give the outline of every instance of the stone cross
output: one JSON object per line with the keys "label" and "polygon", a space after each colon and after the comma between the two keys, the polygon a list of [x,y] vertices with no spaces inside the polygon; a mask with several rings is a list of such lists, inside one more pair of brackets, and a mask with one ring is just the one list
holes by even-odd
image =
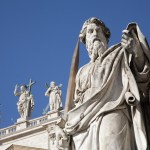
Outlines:
{"label": "stone cross", "polygon": [[29,96],[30,94],[32,85],[33,85],[37,82],[33,82],[30,78],[29,84],[27,86],[29,90]]}

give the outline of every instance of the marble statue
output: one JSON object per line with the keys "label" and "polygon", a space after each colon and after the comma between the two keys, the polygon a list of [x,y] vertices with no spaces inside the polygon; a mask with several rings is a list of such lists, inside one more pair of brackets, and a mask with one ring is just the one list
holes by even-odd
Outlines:
{"label": "marble statue", "polygon": [[50,85],[45,93],[46,94],[44,95],[49,97],[49,100],[50,110],[58,110],[62,108],[62,97],[61,99],[62,94],[61,87],[63,85],[57,86],[56,86],[55,82],[52,81],[50,84]]}
{"label": "marble statue", "polygon": [[19,97],[19,99],[17,103],[18,109],[19,115],[20,113],[21,120],[26,120],[30,118],[31,116],[31,112],[33,111],[34,107],[34,102],[33,95],[31,93],[31,85],[32,85],[35,83],[30,80],[30,82],[28,86],[24,85],[21,85],[20,88],[20,93],[18,90],[18,85],[15,86],[14,95]]}
{"label": "marble statue", "polygon": [[[84,43],[91,61],[79,69],[77,73],[75,82],[74,99],[69,100],[75,102],[67,113],[67,117],[63,127],[60,122],[56,127],[56,136],[58,149],[71,150],[147,150],[149,145],[148,136],[149,126],[147,126],[149,121],[147,115],[150,108],[148,97],[149,93],[150,71],[150,50],[145,38],[136,23],[129,24],[122,34],[121,42],[108,48],[108,44],[110,36],[110,31],[102,21],[94,17],[89,19],[85,22],[79,35],[80,42]],[[62,144],[67,142],[69,144]]]}

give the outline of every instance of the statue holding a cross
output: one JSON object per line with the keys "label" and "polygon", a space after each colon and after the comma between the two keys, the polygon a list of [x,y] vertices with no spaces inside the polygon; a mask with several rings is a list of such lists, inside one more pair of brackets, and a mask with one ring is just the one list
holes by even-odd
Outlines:
{"label": "statue holding a cross", "polygon": [[31,93],[31,86],[36,82],[32,82],[32,81],[31,79],[28,85],[21,85],[20,88],[20,92],[18,92],[18,85],[15,86],[14,95],[19,97],[19,99],[17,103],[18,109],[18,111],[20,115],[21,119],[25,120],[31,117],[31,113],[33,110],[34,106],[34,102],[33,95]]}

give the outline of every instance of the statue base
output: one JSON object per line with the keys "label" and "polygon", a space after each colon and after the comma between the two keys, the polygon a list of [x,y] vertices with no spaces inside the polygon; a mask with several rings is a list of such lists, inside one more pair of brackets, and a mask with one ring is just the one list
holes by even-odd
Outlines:
{"label": "statue base", "polygon": [[17,124],[16,122],[17,130],[21,130],[27,128],[28,126],[28,122],[29,118],[21,118],[17,119]]}
{"label": "statue base", "polygon": [[46,115],[48,116],[48,119],[59,117],[61,114],[61,112],[57,110],[51,110],[53,111],[49,111]]}
{"label": "statue base", "polygon": [[26,118],[19,118],[17,119],[17,123],[19,123],[24,122],[29,120],[29,117],[24,117]]}

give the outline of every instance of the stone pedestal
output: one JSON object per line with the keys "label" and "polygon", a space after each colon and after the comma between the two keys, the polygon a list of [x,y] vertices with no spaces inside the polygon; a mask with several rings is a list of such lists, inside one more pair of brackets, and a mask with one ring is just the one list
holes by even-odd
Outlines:
{"label": "stone pedestal", "polygon": [[48,117],[48,119],[59,117],[61,113],[59,112],[61,111],[50,111],[46,114]]}
{"label": "stone pedestal", "polygon": [[17,120],[16,127],[16,131],[24,129],[26,129],[28,125],[28,121],[24,119],[20,118],[18,119]]}
{"label": "stone pedestal", "polygon": [[29,117],[25,117],[27,118],[19,118],[17,119],[17,123],[23,122],[29,120]]}

